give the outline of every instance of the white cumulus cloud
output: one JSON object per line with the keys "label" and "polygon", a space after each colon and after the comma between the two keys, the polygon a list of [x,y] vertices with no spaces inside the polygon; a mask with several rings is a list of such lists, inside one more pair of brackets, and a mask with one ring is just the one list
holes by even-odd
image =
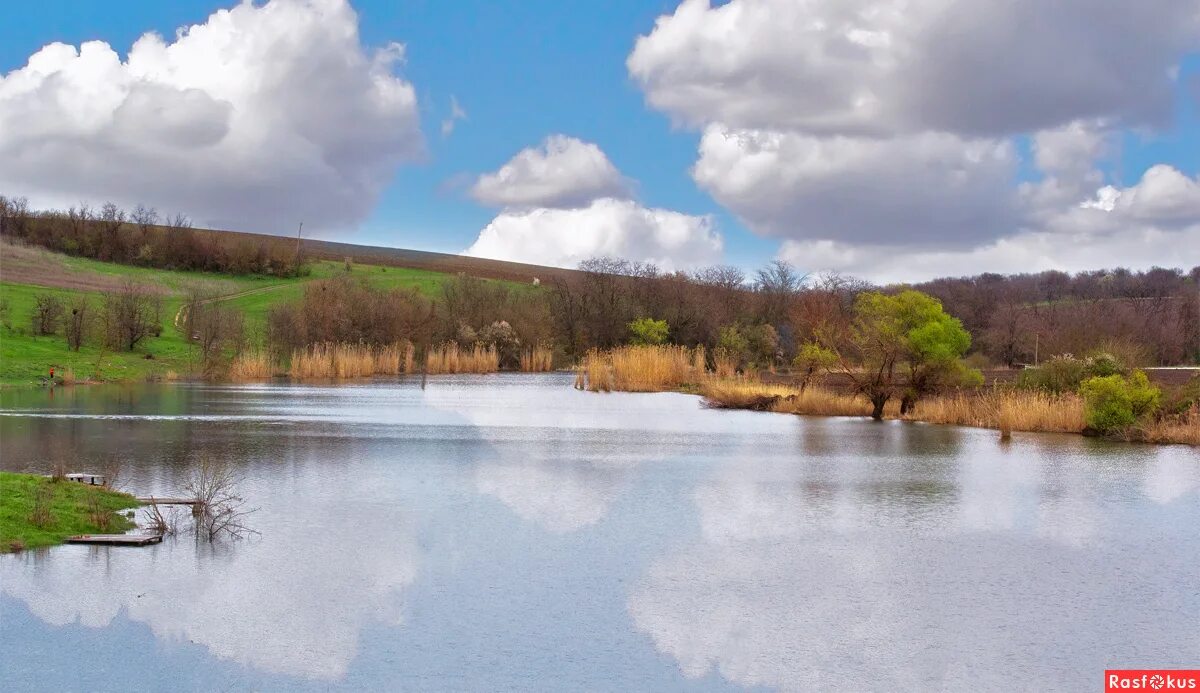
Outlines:
{"label": "white cumulus cloud", "polygon": [[[1134,188],[1105,187],[1104,158],[1119,155],[1120,134],[1134,127],[1149,133],[1170,123],[1182,57],[1200,48],[1200,12],[1190,0],[1152,0],[1134,5],[1116,0],[1069,0],[1051,4],[1027,0],[847,0],[685,0],[636,42],[626,68],[650,106],[667,114],[676,124],[703,130],[693,180],[757,234],[783,239],[780,255],[807,268],[832,267],[878,279],[915,279],[931,275],[1180,262],[1173,244],[1190,242],[1200,218],[1194,178],[1168,167],[1153,167]],[[1022,138],[1027,138],[1039,178],[1020,183]]]}
{"label": "white cumulus cloud", "polygon": [[793,133],[757,130],[730,130],[715,125],[704,131],[693,176],[699,185],[761,234],[793,238],[836,238],[853,243],[899,238],[913,244],[956,244],[992,237],[1013,225],[1018,217],[1015,192],[1008,186],[1018,161],[1012,146],[1001,140],[965,140],[951,134],[929,133],[885,139],[841,136],[821,137]]}
{"label": "white cumulus cloud", "polygon": [[673,13],[659,18],[652,32],[639,38],[626,64],[651,105],[692,126],[721,121],[732,127],[797,129],[812,132],[850,134],[937,130],[974,134],[1001,135],[1054,127],[1079,118],[1115,117],[1130,125],[1161,121],[1170,113],[1174,72],[1182,54],[1200,47],[1200,15],[1192,1],[1150,0],[1133,4],[1120,0],[1067,0],[1050,4],[1033,0],[735,0],[714,7],[709,0],[684,0]]}
{"label": "white cumulus cloud", "polygon": [[630,193],[628,184],[602,150],[595,144],[561,134],[548,136],[538,147],[523,149],[497,170],[480,176],[471,189],[471,195],[480,203],[500,207],[548,207],[569,208],[582,206],[601,197],[625,198]]}
{"label": "white cumulus cloud", "polygon": [[37,206],[60,206],[84,200],[150,204],[169,212],[183,211],[204,225],[263,231],[291,230],[299,219],[318,231],[351,227],[368,213],[398,165],[424,154],[414,88],[394,72],[405,56],[400,43],[369,53],[359,39],[356,14],[345,0],[271,0],[262,6],[247,2],[214,13],[203,23],[179,29],[172,41],[148,32],[134,43],[124,60],[110,44],[94,40],[78,47],[51,43],[30,56],[26,65],[0,77],[0,188],[8,194],[25,195]]}
{"label": "white cumulus cloud", "polygon": [[711,217],[689,215],[669,210],[644,207],[634,201],[602,198],[583,207],[572,209],[541,208],[508,210],[493,219],[481,232],[478,238],[463,254],[473,256],[562,267],[573,267],[583,260],[597,256],[612,256],[654,263],[667,270],[688,268],[717,262],[721,257],[723,242]]}
{"label": "white cumulus cloud", "polygon": [[632,198],[632,184],[622,176],[598,145],[563,135],[550,135],[537,147],[525,148],[496,171],[479,176],[470,193],[479,202],[504,208],[482,231],[475,242],[464,251],[465,255],[570,268],[591,257],[608,256],[654,263],[667,270],[689,268],[719,261],[724,244],[711,216],[696,216],[665,209],[648,208]]}

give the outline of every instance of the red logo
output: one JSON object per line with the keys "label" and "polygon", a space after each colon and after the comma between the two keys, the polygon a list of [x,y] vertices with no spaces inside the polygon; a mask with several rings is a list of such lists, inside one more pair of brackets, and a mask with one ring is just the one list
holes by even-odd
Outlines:
{"label": "red logo", "polygon": [[1105,693],[1128,691],[1193,691],[1200,693],[1200,669],[1185,670],[1151,669],[1132,669],[1128,670],[1106,670],[1104,674]]}

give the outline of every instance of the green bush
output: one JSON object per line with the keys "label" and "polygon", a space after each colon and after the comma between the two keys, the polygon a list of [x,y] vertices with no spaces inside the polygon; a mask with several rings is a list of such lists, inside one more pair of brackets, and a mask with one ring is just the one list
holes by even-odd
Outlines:
{"label": "green bush", "polygon": [[638,345],[661,345],[667,342],[669,334],[669,326],[665,320],[656,320],[652,318],[638,318],[628,324],[632,343]]}
{"label": "green bush", "polygon": [[1161,391],[1149,383],[1143,371],[1134,371],[1128,378],[1119,374],[1092,377],[1082,383],[1080,391],[1084,399],[1086,424],[1091,428],[1103,433],[1115,432],[1133,425],[1140,419],[1153,414],[1157,408],[1161,397]]}
{"label": "green bush", "polygon": [[1029,368],[1022,372],[1017,381],[1017,386],[1026,389],[1034,389],[1056,394],[1078,391],[1085,380],[1093,378],[1125,375],[1127,368],[1114,356],[1108,353],[1098,353],[1082,359],[1067,354],[1059,355],[1051,358],[1038,367]]}

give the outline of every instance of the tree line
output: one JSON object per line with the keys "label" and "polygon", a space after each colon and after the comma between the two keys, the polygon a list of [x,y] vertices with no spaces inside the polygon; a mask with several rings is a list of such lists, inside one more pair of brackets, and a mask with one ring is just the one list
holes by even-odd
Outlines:
{"label": "tree line", "polygon": [[25,198],[0,196],[0,236],[75,256],[111,262],[164,269],[291,277],[307,274],[300,246],[277,240],[252,239],[232,234],[225,235],[195,232],[190,219],[184,214],[162,215],[154,208],[141,205],[128,211],[109,201],[96,208],[84,202],[61,210],[33,210]]}

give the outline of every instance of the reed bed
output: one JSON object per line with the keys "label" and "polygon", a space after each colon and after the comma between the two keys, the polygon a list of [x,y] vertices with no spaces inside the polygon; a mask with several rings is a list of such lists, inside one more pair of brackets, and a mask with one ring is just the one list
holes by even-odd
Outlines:
{"label": "reed bed", "polygon": [[540,345],[522,353],[520,359],[520,370],[523,372],[547,372],[553,370],[553,351],[547,347]]}
{"label": "reed bed", "polygon": [[[701,386],[700,392],[709,406],[716,408],[747,409],[806,415],[839,416],[870,416],[872,407],[866,398],[811,386],[802,391],[789,385],[767,384],[743,378],[724,379],[713,378]],[[890,402],[884,414],[891,417],[898,416],[898,402]]]}
{"label": "reed bed", "polygon": [[703,379],[705,375],[703,368],[698,369],[695,364],[703,362],[703,354],[698,359],[694,350],[680,346],[626,346],[603,352],[595,350],[589,351],[582,360],[577,370],[576,388],[594,391],[607,391],[652,392],[675,389]]}
{"label": "reed bed", "polygon": [[[1052,396],[1041,393],[1016,390],[994,390],[985,392],[965,392],[920,400],[910,414],[900,417],[898,400],[889,401],[884,413],[885,418],[998,429],[1002,431],[1055,432],[1080,432],[1084,427],[1083,402],[1077,395]],[[872,407],[865,397],[811,386],[803,391],[787,385],[764,384],[744,379],[714,379],[702,385],[701,392],[709,406],[810,415],[839,416],[870,416]]]}
{"label": "reed bed", "polygon": [[1173,443],[1200,446],[1200,405],[1193,405],[1189,410],[1180,415],[1165,417],[1147,424],[1140,429],[1138,439],[1153,443]]}
{"label": "reed bed", "polygon": [[229,372],[229,379],[236,381],[242,381],[257,380],[269,378],[273,375],[271,360],[267,352],[259,350],[247,350],[239,353],[232,361]]}
{"label": "reed bed", "polygon": [[396,375],[413,372],[415,350],[412,344],[405,339],[395,343],[379,347],[363,344],[325,343],[317,344],[293,352],[289,372],[290,377],[300,379],[346,379],[384,375]]}
{"label": "reed bed", "polygon": [[919,401],[913,411],[904,417],[910,420],[998,429],[1004,432],[1020,431],[1031,432],[1062,432],[1079,433],[1085,426],[1083,400],[1075,394],[1052,395],[1035,391],[1008,389],[994,389],[980,392],[963,392],[933,397]]}
{"label": "reed bed", "polygon": [[430,374],[477,373],[491,373],[499,371],[499,354],[493,345],[484,346],[477,344],[470,349],[461,347],[454,342],[447,343],[429,350],[426,359],[426,372]]}

